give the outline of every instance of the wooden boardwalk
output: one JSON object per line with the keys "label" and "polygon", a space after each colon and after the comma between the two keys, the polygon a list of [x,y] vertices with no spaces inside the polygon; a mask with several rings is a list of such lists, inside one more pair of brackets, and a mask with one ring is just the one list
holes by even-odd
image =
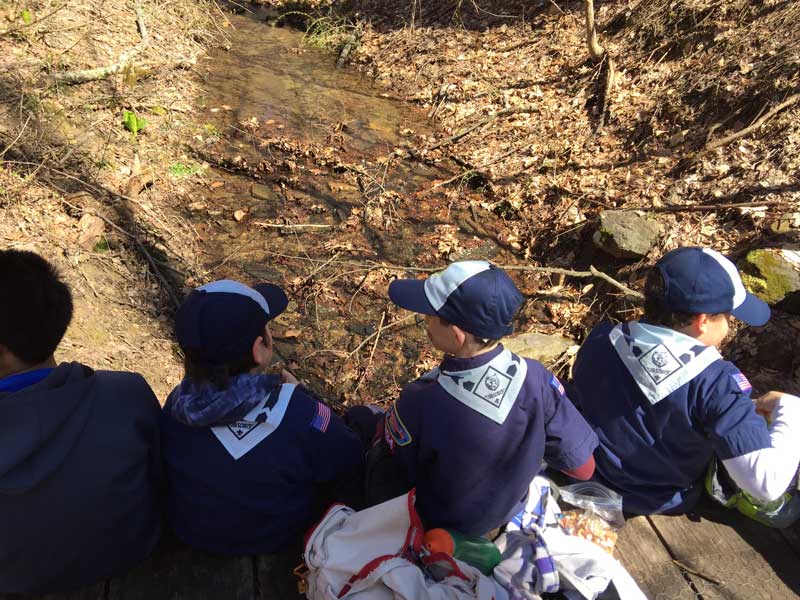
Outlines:
{"label": "wooden boardwalk", "polygon": [[[705,503],[697,515],[674,517],[636,517],[628,520],[619,540],[616,555],[634,577],[650,600],[788,600],[800,597],[800,523],[790,530],[778,531],[761,526],[735,513]],[[299,563],[300,549],[273,556],[222,558],[191,550],[168,536],[149,559],[126,575],[71,594],[30,597],[0,594],[0,600],[172,600],[295,600],[300,598],[291,571]]]}

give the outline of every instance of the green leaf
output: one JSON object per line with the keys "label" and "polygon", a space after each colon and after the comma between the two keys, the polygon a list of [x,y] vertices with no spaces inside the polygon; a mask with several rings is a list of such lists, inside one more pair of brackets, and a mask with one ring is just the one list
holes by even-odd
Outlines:
{"label": "green leaf", "polygon": [[137,115],[133,111],[123,110],[123,122],[126,128],[135,135],[146,127],[147,122],[144,118]]}
{"label": "green leaf", "polygon": [[32,17],[30,12],[28,9],[24,9],[21,14],[22,19],[25,24],[26,25],[30,25],[32,22]]}

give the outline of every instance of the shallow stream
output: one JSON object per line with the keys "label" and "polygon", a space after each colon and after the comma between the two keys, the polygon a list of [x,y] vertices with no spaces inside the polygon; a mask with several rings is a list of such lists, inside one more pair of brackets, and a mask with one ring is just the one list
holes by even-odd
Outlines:
{"label": "shallow stream", "polygon": [[234,28],[231,50],[213,52],[205,85],[205,109],[197,150],[215,166],[193,192],[190,219],[202,239],[209,279],[228,277],[248,281],[268,280],[285,286],[293,303],[273,327],[281,354],[294,370],[324,393],[349,400],[390,399],[400,383],[412,378],[411,366],[431,359],[420,323],[392,307],[385,294],[389,279],[415,273],[374,268],[373,263],[415,266],[441,265],[449,258],[495,258],[500,251],[494,241],[476,236],[470,227],[457,224],[476,212],[458,215],[441,192],[428,193],[437,183],[458,173],[457,166],[398,159],[398,148],[420,147],[433,129],[422,110],[393,99],[352,68],[336,69],[334,55],[305,45],[302,32],[268,25],[263,14],[231,15]]}

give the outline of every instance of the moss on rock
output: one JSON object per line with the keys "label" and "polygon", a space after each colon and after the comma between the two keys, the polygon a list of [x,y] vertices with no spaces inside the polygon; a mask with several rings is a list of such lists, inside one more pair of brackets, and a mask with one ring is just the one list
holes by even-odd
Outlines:
{"label": "moss on rock", "polygon": [[768,303],[774,305],[796,295],[800,288],[800,256],[796,251],[779,249],[760,249],[749,252],[739,265],[742,272],[742,280],[746,288],[752,293],[758,296]]}

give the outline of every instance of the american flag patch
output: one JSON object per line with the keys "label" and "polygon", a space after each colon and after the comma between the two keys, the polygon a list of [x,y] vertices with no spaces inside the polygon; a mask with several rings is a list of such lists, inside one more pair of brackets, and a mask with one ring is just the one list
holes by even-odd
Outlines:
{"label": "american flag patch", "polygon": [[731,377],[741,392],[748,392],[752,390],[752,386],[746,376],[741,373],[731,374]]}
{"label": "american flag patch", "polygon": [[562,384],[558,378],[553,374],[550,384],[561,396],[565,396],[565,390]]}
{"label": "american flag patch", "polygon": [[317,402],[316,412],[310,426],[322,432],[326,432],[329,426],[331,418],[331,411],[329,407],[321,402]]}

